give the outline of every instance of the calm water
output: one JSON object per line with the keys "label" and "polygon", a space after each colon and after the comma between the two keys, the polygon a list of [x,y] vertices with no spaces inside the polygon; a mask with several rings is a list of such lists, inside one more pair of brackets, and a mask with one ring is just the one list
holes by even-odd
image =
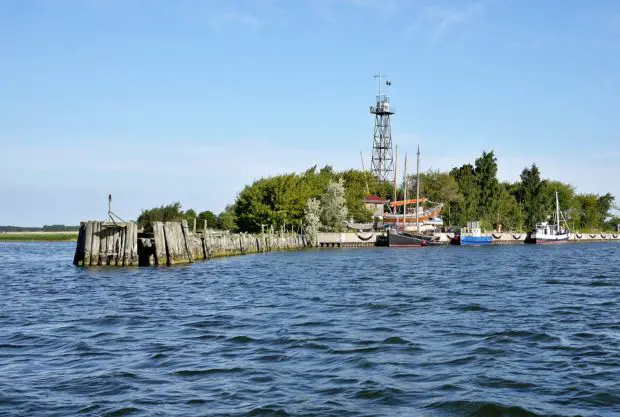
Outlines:
{"label": "calm water", "polygon": [[620,244],[405,249],[350,249],[268,254],[222,259],[169,269],[87,270],[71,267],[74,244],[0,244],[0,416],[136,415],[141,416],[373,416],[572,416],[620,416]]}

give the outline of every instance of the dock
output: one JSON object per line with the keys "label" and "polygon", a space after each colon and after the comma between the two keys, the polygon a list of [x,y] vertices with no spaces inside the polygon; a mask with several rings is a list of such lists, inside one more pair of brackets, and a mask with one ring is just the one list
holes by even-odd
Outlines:
{"label": "dock", "polygon": [[[375,231],[371,232],[351,232],[331,233],[323,232],[318,234],[317,242],[317,246],[325,248],[330,248],[337,247],[341,248],[352,247],[364,247],[387,246],[387,239],[384,232]],[[620,232],[616,233],[571,233],[569,236],[569,243],[620,242]],[[492,243],[496,245],[517,244],[524,244],[527,236],[526,232],[492,232],[493,239]],[[454,233],[443,232],[438,234],[440,236],[439,241],[448,243],[454,236]]]}

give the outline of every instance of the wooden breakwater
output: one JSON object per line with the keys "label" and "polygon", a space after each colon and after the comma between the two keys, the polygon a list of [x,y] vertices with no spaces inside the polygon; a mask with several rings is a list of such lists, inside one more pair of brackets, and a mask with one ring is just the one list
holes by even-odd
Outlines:
{"label": "wooden breakwater", "polygon": [[204,230],[197,233],[189,228],[187,221],[154,222],[152,234],[139,231],[135,222],[86,221],[81,223],[74,259],[74,265],[87,267],[102,266],[128,267],[135,266],[165,266],[191,263],[195,261],[218,257],[277,251],[296,250],[306,247],[308,243],[305,236],[294,233],[264,233],[257,235],[242,233],[237,234]]}

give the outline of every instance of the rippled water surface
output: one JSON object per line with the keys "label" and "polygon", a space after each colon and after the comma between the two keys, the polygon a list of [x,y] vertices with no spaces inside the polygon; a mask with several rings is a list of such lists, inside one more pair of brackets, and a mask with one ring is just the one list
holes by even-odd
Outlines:
{"label": "rippled water surface", "polygon": [[0,243],[0,415],[7,416],[219,416],[288,416],[518,416],[553,415],[620,416],[620,244],[401,249],[338,249],[235,257],[164,269],[81,269],[71,266],[74,244]]}

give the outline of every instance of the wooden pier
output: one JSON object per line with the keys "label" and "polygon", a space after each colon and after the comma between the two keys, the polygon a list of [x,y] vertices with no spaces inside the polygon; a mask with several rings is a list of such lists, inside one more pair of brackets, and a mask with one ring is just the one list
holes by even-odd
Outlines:
{"label": "wooden pier", "polygon": [[243,233],[237,234],[204,230],[197,233],[189,228],[186,220],[167,222],[154,222],[152,233],[139,232],[137,224],[133,222],[89,221],[81,222],[74,259],[74,265],[87,267],[104,266],[124,267],[141,266],[166,266],[191,263],[195,261],[227,256],[302,249],[307,246],[306,237],[295,233],[267,233],[256,235]]}

